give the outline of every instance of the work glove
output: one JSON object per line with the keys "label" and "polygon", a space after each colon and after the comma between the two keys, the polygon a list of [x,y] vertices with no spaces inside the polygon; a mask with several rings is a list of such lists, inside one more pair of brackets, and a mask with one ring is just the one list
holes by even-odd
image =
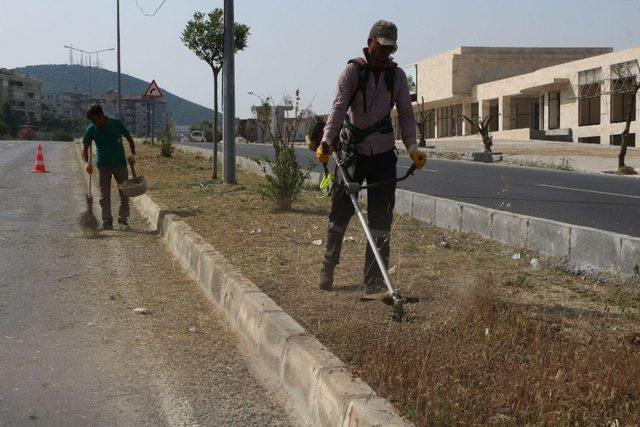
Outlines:
{"label": "work glove", "polygon": [[133,155],[129,155],[127,160],[130,165],[135,165],[136,162],[135,155],[131,154]]}
{"label": "work glove", "polygon": [[418,150],[412,150],[409,154],[409,155],[413,162],[415,166],[415,169],[418,170],[422,169],[426,164],[426,154]]}
{"label": "work glove", "polygon": [[85,170],[88,174],[92,174],[93,170],[93,168],[91,164],[89,163],[85,163]]}
{"label": "work glove", "polygon": [[427,163],[427,156],[422,151],[418,150],[413,150],[409,152],[409,158],[410,156],[412,161],[413,159],[413,164],[416,168],[416,170],[419,170],[423,168]]}
{"label": "work glove", "polygon": [[328,141],[322,141],[322,142],[318,147],[316,150],[316,155],[319,161],[324,165],[328,163],[332,148]]}

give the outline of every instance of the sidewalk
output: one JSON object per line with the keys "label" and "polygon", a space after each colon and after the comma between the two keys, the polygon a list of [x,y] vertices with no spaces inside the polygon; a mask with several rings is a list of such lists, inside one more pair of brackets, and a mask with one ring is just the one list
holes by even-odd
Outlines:
{"label": "sidewalk", "polygon": [[[563,159],[567,159],[575,171],[596,173],[611,172],[617,170],[617,158],[619,150],[618,146],[546,141],[536,140],[520,141],[495,139],[492,148],[493,152],[502,152],[505,156],[505,161],[515,160],[522,161],[559,164]],[[484,150],[480,136],[468,136],[427,140],[427,146],[435,146],[435,151],[450,151],[464,153]],[[626,164],[640,170],[640,148],[629,147],[626,157]],[[398,142],[398,147],[404,147],[402,143]]]}

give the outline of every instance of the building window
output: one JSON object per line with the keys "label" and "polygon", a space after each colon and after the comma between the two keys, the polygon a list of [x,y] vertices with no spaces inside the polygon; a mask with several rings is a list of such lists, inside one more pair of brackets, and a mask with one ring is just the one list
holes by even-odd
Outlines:
{"label": "building window", "polygon": [[437,120],[438,130],[438,137],[444,137],[462,135],[462,105],[460,104],[438,108],[438,116]]}
{"label": "building window", "polygon": [[578,138],[578,142],[580,143],[595,144],[600,144],[600,137],[598,136],[594,136],[592,137],[582,137]]}
{"label": "building window", "polygon": [[490,101],[489,108],[489,113],[491,117],[489,121],[489,131],[494,132],[498,131],[499,119],[499,103],[497,99]]}
{"label": "building window", "polygon": [[[613,134],[611,135],[610,136],[610,144],[613,145],[620,146],[622,142],[622,134]],[[630,147],[635,147],[635,133],[629,133],[628,137],[627,146]]]}
{"label": "building window", "polygon": [[435,109],[432,109],[427,111],[428,117],[426,118],[425,125],[425,139],[431,139],[435,138],[435,113],[436,115]]}
{"label": "building window", "polygon": [[578,102],[579,126],[597,125],[600,124],[601,86],[601,68],[588,70],[579,72],[579,98]]}
{"label": "building window", "polygon": [[[471,117],[472,121],[480,120],[479,119],[479,104],[480,103],[476,102],[471,104]],[[471,125],[471,130],[470,134],[475,134],[479,133],[478,127],[474,125]]]}
{"label": "building window", "polygon": [[560,91],[555,91],[553,92],[549,92],[549,116],[548,120],[549,124],[549,129],[558,129],[560,126]]}
{"label": "building window", "polygon": [[635,121],[635,97],[633,91],[633,87],[636,83],[636,78],[638,70],[636,60],[623,63],[611,65],[611,76],[610,123],[626,122],[627,115],[631,113],[631,120]]}

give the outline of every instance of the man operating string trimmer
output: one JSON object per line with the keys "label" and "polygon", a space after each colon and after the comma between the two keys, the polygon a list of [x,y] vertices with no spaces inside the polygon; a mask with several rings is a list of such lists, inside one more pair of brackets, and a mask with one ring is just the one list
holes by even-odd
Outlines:
{"label": "man operating string trimmer", "polygon": [[[417,150],[415,122],[406,75],[389,56],[397,50],[397,28],[392,22],[382,20],[375,23],[370,31],[367,46],[363,50],[364,58],[351,59],[339,77],[337,93],[329,114],[320,145],[316,151],[317,158],[326,165],[332,150],[336,148],[334,143],[342,128],[346,135],[342,137],[341,162],[353,182],[361,185],[365,179],[368,186],[373,185],[367,192],[368,206],[368,227],[379,251],[386,271],[389,262],[390,246],[389,242],[395,202],[396,172],[397,157],[390,113],[395,104],[398,112],[402,139],[416,169],[422,169],[426,162],[425,154]],[[326,246],[320,277],[319,286],[321,290],[331,290],[333,286],[334,270],[339,261],[344,232],[355,210],[352,196],[342,180],[338,180],[332,192],[332,207],[330,212]],[[364,275],[365,293],[372,294],[384,289],[385,282],[370,245],[368,243],[365,256]]]}

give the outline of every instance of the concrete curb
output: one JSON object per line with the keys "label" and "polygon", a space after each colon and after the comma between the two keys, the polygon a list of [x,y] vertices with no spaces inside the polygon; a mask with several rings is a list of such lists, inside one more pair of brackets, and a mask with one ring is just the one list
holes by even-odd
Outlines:
{"label": "concrete curb", "polygon": [[407,426],[388,401],[382,399],[363,381],[351,375],[346,366],[263,292],[231,265],[209,244],[176,215],[155,203],[149,196],[143,195],[130,200],[133,204],[165,237],[169,248],[182,265],[199,284],[202,290],[209,299],[224,311],[229,322],[239,334],[260,356],[264,365],[273,377],[277,379],[289,396],[304,425],[337,426],[369,426],[378,425]]}
{"label": "concrete curb", "polygon": [[[132,203],[166,239],[168,247],[189,273],[198,283],[205,295],[225,313],[229,322],[239,334],[259,355],[266,369],[278,382],[288,394],[302,424],[325,426],[409,426],[387,400],[381,398],[364,382],[350,373],[345,365],[253,283],[247,279],[208,243],[176,215],[166,208],[156,204],[147,194],[131,199]],[[239,164],[254,172],[262,172],[262,168],[249,159],[239,159]]]}
{"label": "concrete curb", "polygon": [[[636,276],[640,270],[640,238],[612,232],[492,209],[481,206],[399,189],[396,192],[396,201],[395,212],[406,215],[423,222],[453,231],[473,232],[483,237],[526,249],[546,256],[560,259],[573,270],[591,272],[595,271],[627,278]],[[263,169],[252,160],[244,157],[238,157],[238,162],[245,170],[264,175]],[[177,146],[181,150],[211,157],[211,151],[203,148],[186,146]],[[312,172],[308,180],[310,184],[317,184],[322,177],[320,173]],[[362,202],[366,201],[366,192],[360,192],[360,198]]]}

